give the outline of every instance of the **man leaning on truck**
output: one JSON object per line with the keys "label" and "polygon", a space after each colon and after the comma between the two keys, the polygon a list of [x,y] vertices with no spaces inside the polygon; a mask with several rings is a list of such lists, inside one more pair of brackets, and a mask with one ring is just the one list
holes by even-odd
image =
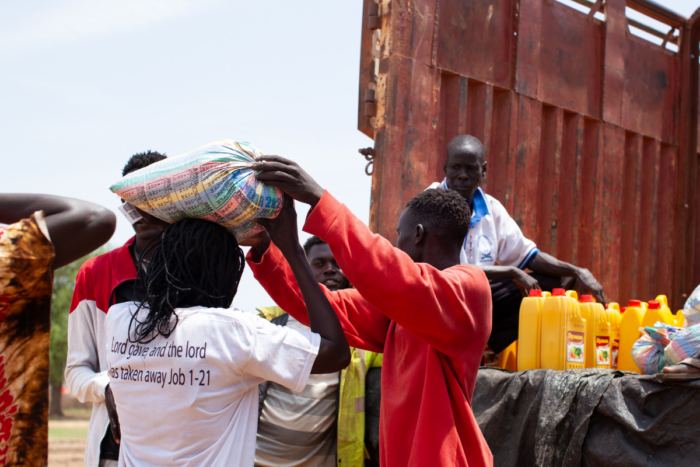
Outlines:
{"label": "man leaning on truck", "polygon": [[[550,290],[556,287],[570,287],[574,284],[592,294],[600,303],[605,303],[602,287],[588,270],[559,260],[539,250],[533,242],[525,237],[517,224],[499,201],[484,192],[481,186],[485,176],[487,163],[484,158],[484,146],[475,136],[461,135],[454,138],[447,146],[444,168],[445,178],[442,182],[434,182],[429,188],[454,190],[467,200],[472,209],[471,226],[462,246],[460,262],[480,267],[485,273],[490,282],[493,304],[493,324],[488,346],[495,353],[499,353],[518,338],[519,310],[522,299],[532,289]],[[534,272],[528,274],[526,268]]]}

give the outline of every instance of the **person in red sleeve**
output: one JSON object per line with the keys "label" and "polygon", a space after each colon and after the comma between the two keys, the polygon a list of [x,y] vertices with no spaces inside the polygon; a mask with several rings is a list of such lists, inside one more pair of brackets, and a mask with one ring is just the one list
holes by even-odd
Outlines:
{"label": "person in red sleeve", "polygon": [[[82,402],[93,402],[93,408],[90,421],[84,462],[87,467],[107,467],[118,464],[119,447],[112,434],[105,402],[105,390],[109,382],[106,363],[106,343],[104,335],[104,321],[109,307],[114,304],[134,300],[137,266],[141,254],[145,252],[141,265],[145,268],[151,255],[146,246],[159,237],[166,224],[142,212],[144,218],[132,224],[136,234],[121,247],[87,261],[81,268],[77,276],[68,322],[68,343],[65,379],[68,391]],[[123,169],[122,176],[167,158],[158,152],[149,151],[133,155]]]}
{"label": "person in red sleeve", "polygon": [[[399,220],[397,248],[380,235],[374,234],[343,205],[326,192],[296,163],[274,156],[264,156],[252,167],[259,172],[258,179],[281,189],[294,198],[312,206],[303,229],[327,242],[339,265],[355,288],[332,292],[324,290],[340,319],[350,346],[384,353],[380,423],[380,454],[382,466],[491,466],[493,458],[472,413],[471,402],[480,361],[491,330],[491,297],[489,284],[483,271],[476,267],[460,264],[460,248],[469,228],[471,214],[467,202],[456,192],[445,190],[427,190],[409,201]],[[277,247],[262,236],[248,254],[248,262],[256,277],[276,303],[301,322],[308,323],[304,302],[288,265]]]}

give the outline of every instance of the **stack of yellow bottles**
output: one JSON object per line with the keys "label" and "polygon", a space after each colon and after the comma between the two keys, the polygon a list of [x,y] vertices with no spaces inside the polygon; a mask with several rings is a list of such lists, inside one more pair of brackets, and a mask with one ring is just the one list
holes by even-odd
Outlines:
{"label": "stack of yellow bottles", "polygon": [[568,293],[563,289],[554,289],[551,296],[545,300],[542,308],[540,349],[540,367],[544,369],[560,370],[584,368],[586,363],[585,343],[586,339],[586,321],[583,317],[574,293]]}
{"label": "stack of yellow bottles", "polygon": [[[653,326],[658,321],[669,325],[682,326],[684,319],[680,311],[675,315],[671,312],[666,295],[660,295],[647,303],[637,300],[630,300],[628,306],[620,308],[616,302],[610,302],[605,309],[590,295],[584,295],[578,300],[576,292],[554,289],[551,294],[537,290],[531,290],[529,296],[523,299],[520,310],[517,349],[517,370],[522,371],[537,368],[559,370],[583,368],[608,368],[642,373],[632,359],[632,347],[641,336],[640,327]],[[515,345],[507,361],[512,361],[515,350]]]}

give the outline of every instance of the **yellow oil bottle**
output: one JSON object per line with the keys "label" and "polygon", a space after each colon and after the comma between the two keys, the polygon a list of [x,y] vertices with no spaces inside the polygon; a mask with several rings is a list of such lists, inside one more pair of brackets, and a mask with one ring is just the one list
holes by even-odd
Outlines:
{"label": "yellow oil bottle", "polygon": [[639,329],[642,324],[646,310],[641,301],[637,300],[630,300],[627,309],[622,315],[620,327],[620,345],[618,357],[618,369],[621,370],[642,373],[642,371],[637,367],[632,358],[631,354],[633,345],[641,336]]}
{"label": "yellow oil bottle", "polygon": [[669,308],[663,305],[663,302],[656,300],[650,300],[648,303],[648,308],[644,315],[641,326],[644,327],[648,326],[653,327],[656,322],[660,322],[671,325],[675,325],[675,319]]}
{"label": "yellow oil bottle", "polygon": [[515,371],[517,370],[517,356],[519,352],[519,339],[509,345],[508,347],[498,354],[498,368]]}
{"label": "yellow oil bottle", "polygon": [[578,302],[578,295],[576,291],[572,290],[567,290],[564,295],[573,299]]}
{"label": "yellow oil bottle", "polygon": [[608,302],[607,305],[606,310],[609,309],[614,309],[618,311],[618,312],[620,311],[620,307],[618,303],[616,302]]}
{"label": "yellow oil bottle", "polygon": [[664,324],[675,325],[676,320],[674,315],[671,310],[668,304],[668,300],[666,295],[658,295],[654,300],[661,302],[661,308],[664,312],[665,319]]}
{"label": "yellow oil bottle", "polygon": [[620,340],[620,331],[621,315],[618,309],[610,305],[615,305],[619,308],[618,303],[609,303],[606,312],[608,316],[608,321],[610,325],[610,336],[611,350],[610,369],[618,369],[618,360]]}
{"label": "yellow oil bottle", "polygon": [[608,314],[601,304],[596,303],[592,295],[582,295],[579,304],[581,316],[586,322],[586,342],[585,346],[586,356],[585,360],[587,368],[610,368],[611,352],[610,324],[608,320]]}
{"label": "yellow oil bottle", "polygon": [[580,368],[585,368],[585,345],[586,323],[581,314],[577,300],[567,295],[565,289],[554,289],[551,296],[545,300],[542,310],[542,317],[540,347],[540,366],[544,369],[560,370]]}
{"label": "yellow oil bottle", "polygon": [[666,295],[658,295],[655,299],[655,300],[661,302],[663,307],[664,306],[668,308],[668,300]]}
{"label": "yellow oil bottle", "polygon": [[534,289],[529,292],[529,296],[523,299],[521,303],[519,319],[518,347],[517,356],[517,371],[521,371],[540,368],[540,344],[542,320],[542,308],[546,299],[541,290]]}

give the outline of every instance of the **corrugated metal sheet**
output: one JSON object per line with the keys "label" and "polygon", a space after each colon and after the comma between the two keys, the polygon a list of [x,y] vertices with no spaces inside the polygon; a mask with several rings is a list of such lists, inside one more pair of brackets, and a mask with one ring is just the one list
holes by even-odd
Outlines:
{"label": "corrugated metal sheet", "polygon": [[[501,201],[528,236],[543,250],[561,259],[590,269],[603,285],[608,298],[625,303],[629,298],[652,299],[656,294],[667,293],[674,307],[681,307],[685,297],[700,280],[695,241],[698,137],[698,37],[696,16],[687,21],[648,1],[606,0],[603,22],[552,0],[388,0],[379,1],[379,30],[369,30],[370,1],[365,0],[360,78],[359,129],[375,139],[375,158],[370,227],[393,240],[396,224],[405,202],[432,182],[442,179],[446,144],[457,134],[473,134],[486,145],[488,164],[486,191]],[[624,8],[628,5],[681,30],[678,54],[630,34]],[[376,116],[366,110],[366,89],[375,90]]]}

